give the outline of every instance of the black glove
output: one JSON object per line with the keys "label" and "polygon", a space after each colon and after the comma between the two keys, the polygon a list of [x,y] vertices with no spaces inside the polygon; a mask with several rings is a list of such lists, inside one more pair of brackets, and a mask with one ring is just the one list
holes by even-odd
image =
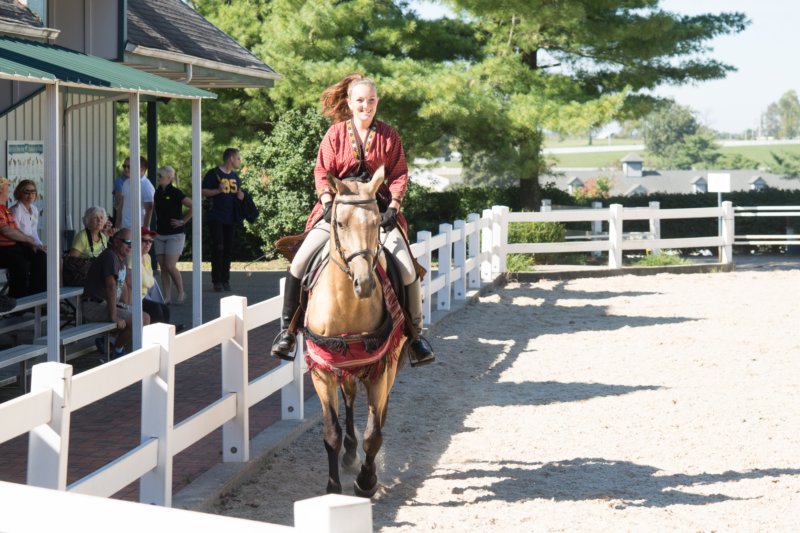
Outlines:
{"label": "black glove", "polygon": [[326,223],[331,223],[332,213],[332,201],[331,201],[324,203],[323,209],[323,213],[322,217]]}
{"label": "black glove", "polygon": [[384,230],[387,234],[389,232],[397,226],[397,209],[392,207],[388,207],[385,212],[381,214],[381,221],[380,225]]}

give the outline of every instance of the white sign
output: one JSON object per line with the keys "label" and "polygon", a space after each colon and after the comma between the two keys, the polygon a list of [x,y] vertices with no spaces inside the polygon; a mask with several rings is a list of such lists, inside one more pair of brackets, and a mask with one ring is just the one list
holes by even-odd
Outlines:
{"label": "white sign", "polygon": [[731,175],[728,173],[708,173],[708,192],[726,193],[731,192]]}

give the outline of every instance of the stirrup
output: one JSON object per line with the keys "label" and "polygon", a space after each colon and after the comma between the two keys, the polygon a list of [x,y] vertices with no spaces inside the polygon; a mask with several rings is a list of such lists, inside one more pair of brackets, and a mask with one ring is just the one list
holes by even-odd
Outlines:
{"label": "stirrup", "polygon": [[296,347],[296,335],[288,331],[288,329],[282,329],[276,336],[273,341],[271,351],[272,357],[288,361],[294,361],[295,357],[293,353]]}
{"label": "stirrup", "polygon": [[432,348],[429,342],[424,337],[420,336],[410,342],[408,355],[410,364],[412,367],[423,366],[435,361],[435,356]]}

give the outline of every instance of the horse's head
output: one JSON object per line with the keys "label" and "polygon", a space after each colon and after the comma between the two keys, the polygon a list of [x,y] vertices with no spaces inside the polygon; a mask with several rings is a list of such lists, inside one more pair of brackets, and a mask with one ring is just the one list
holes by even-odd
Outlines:
{"label": "horse's head", "polygon": [[382,165],[374,174],[371,181],[364,183],[356,181],[342,181],[329,174],[328,179],[331,185],[337,192],[332,208],[331,227],[331,258],[352,281],[355,294],[360,298],[368,298],[377,285],[373,273],[379,250],[379,227],[381,219],[375,195],[384,179],[384,169]]}

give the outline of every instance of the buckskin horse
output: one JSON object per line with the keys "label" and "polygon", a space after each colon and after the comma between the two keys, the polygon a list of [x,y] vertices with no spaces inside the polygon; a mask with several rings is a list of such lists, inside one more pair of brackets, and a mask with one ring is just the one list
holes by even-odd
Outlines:
{"label": "buckskin horse", "polygon": [[[382,428],[386,421],[389,395],[395,380],[399,358],[407,340],[403,325],[403,312],[385,275],[384,267],[381,263],[380,223],[381,219],[375,193],[385,177],[381,166],[369,182],[341,180],[329,175],[328,180],[337,192],[332,205],[329,260],[310,291],[306,315],[306,333],[307,357],[314,387],[321,401],[324,424],[323,438],[329,464],[327,493],[342,493],[338,460],[343,445],[342,465],[351,467],[357,459],[357,440],[354,427],[354,407],[358,382],[364,385],[368,404],[368,418],[363,437],[364,460],[354,483],[354,492],[357,496],[372,497],[378,489],[375,459],[383,441]],[[343,435],[339,420],[339,399],[337,389],[341,390],[345,408],[345,431]]]}

